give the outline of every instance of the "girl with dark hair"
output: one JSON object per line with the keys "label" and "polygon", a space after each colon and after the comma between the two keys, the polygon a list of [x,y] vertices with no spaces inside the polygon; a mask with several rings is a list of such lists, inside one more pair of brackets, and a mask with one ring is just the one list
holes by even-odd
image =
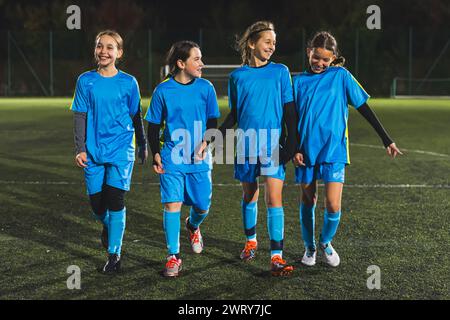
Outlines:
{"label": "girl with dark hair", "polygon": [[301,184],[300,219],[302,234],[306,250],[302,259],[302,263],[309,266],[316,265],[316,253],[314,213],[317,201],[318,191],[318,180],[322,179],[325,184],[325,206],[324,221],[319,240],[319,247],[327,264],[334,267],[338,266],[340,262],[339,256],[331,244],[338,227],[341,215],[341,202],[345,173],[345,166],[350,164],[348,134],[348,103],[356,108],[359,112],[371,125],[380,137],[389,155],[394,158],[401,152],[389,136],[367,103],[369,96],[348,70],[342,67],[345,60],[339,53],[337,43],[334,37],[329,32],[317,32],[308,44],[307,51],[309,62],[308,70],[293,78],[295,104],[299,115],[298,129],[300,136],[298,151],[294,157],[296,183]]}
{"label": "girl with dark hair", "polygon": [[[295,112],[291,79],[289,71],[285,65],[269,61],[276,49],[276,35],[273,23],[266,21],[258,21],[247,28],[242,37],[237,39],[236,48],[241,54],[242,66],[231,73],[228,87],[230,112],[219,130],[224,134],[226,129],[231,128],[237,123],[237,153],[235,158],[234,177],[242,182],[243,196],[241,203],[243,223],[246,243],[239,257],[244,261],[250,261],[255,257],[257,248],[256,229],[258,208],[257,203],[259,195],[259,176],[265,176],[265,198],[267,209],[267,224],[270,241],[271,259],[271,272],[273,276],[283,276],[291,274],[293,267],[282,258],[284,234],[284,212],[282,204],[282,192],[285,175],[285,164],[293,157],[297,143],[296,134],[297,116]],[[287,129],[287,140],[285,134],[285,125]]]}
{"label": "girl with dark hair", "polygon": [[126,211],[124,200],[125,194],[130,188],[132,172],[135,158],[135,148],[134,137],[136,133],[139,157],[143,164],[147,157],[147,150],[146,139],[141,116],[140,96],[138,84],[134,77],[116,68],[116,62],[123,56],[123,40],[117,32],[110,30],[105,30],[96,35],[94,57],[97,64],[97,69],[83,73],[78,79],[71,109],[74,113],[74,130],[76,150],[76,164],[84,170],[87,190],[94,215],[103,225],[101,240],[108,253],[108,260],[101,271],[108,273],[112,273],[120,271],[120,265],[122,242],[125,229]]}
{"label": "girl with dark hair", "polygon": [[[180,228],[180,217],[182,204],[191,206],[190,214],[185,221],[185,226],[188,231],[190,244],[194,253],[201,253],[203,249],[203,240],[199,227],[206,217],[211,203],[212,187],[211,173],[212,167],[211,156],[209,152],[204,151],[207,143],[203,139],[206,129],[217,127],[217,120],[220,116],[215,89],[209,81],[201,78],[203,65],[201,50],[196,43],[189,41],[181,41],[172,45],[167,56],[167,63],[170,68],[170,73],[167,79],[161,83],[155,88],[145,119],[149,122],[148,129],[148,137],[151,151],[153,155],[153,171],[159,175],[160,181],[161,201],[164,205],[163,216],[163,226],[165,234],[168,252],[167,259],[163,273],[165,277],[177,277],[182,268],[179,240]],[[163,135],[164,144],[160,151],[160,126],[164,124]],[[197,135],[199,142],[195,139]]]}

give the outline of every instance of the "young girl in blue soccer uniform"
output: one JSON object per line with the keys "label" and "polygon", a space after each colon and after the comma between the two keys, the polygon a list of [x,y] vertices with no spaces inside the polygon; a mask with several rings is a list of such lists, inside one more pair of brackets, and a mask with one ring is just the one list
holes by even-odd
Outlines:
{"label": "young girl in blue soccer uniform", "polygon": [[[196,43],[189,41],[180,41],[172,45],[167,57],[167,63],[170,68],[170,76],[155,88],[145,119],[149,122],[148,131],[149,144],[153,155],[153,169],[159,175],[160,181],[161,201],[164,205],[163,224],[166,239],[168,254],[163,274],[167,277],[177,277],[182,268],[182,260],[180,256],[179,236],[180,232],[180,213],[182,204],[191,206],[190,214],[185,221],[185,226],[188,231],[190,244],[194,253],[201,253],[203,249],[203,241],[199,226],[207,216],[211,203],[212,187],[211,172],[212,166],[210,153],[204,151],[207,143],[203,139],[206,129],[217,128],[217,119],[220,115],[215,90],[212,84],[207,80],[201,78],[203,65],[201,50]],[[164,144],[161,151],[159,134],[162,124],[164,128],[163,135]]]}
{"label": "young girl in blue soccer uniform", "polygon": [[84,169],[86,186],[94,216],[103,223],[103,229],[101,237],[103,246],[107,249],[108,259],[102,270],[106,274],[120,271],[121,248],[125,228],[126,210],[124,202],[125,192],[130,190],[131,177],[135,158],[135,144],[134,139],[135,133],[138,147],[138,154],[143,164],[147,157],[146,139],[143,127],[141,115],[140,96],[138,84],[134,77],[116,68],[116,62],[123,55],[123,40],[117,32],[109,30],[101,31],[96,37],[94,55],[97,65],[97,69],[83,73],[78,78],[71,108],[74,114],[74,130],[76,150],[76,164]]}
{"label": "young girl in blue soccer uniform", "polygon": [[[236,179],[240,180],[243,187],[242,214],[246,243],[239,257],[244,261],[250,261],[255,257],[257,246],[256,232],[259,190],[258,176],[265,176],[265,198],[267,209],[267,222],[270,241],[271,259],[271,272],[273,276],[288,275],[294,270],[282,257],[284,234],[284,212],[282,204],[282,192],[285,175],[285,163],[294,155],[296,144],[296,116],[291,79],[289,71],[285,65],[271,62],[270,59],[276,48],[276,36],[273,23],[265,21],[258,21],[250,26],[238,41],[237,46],[242,58],[242,66],[231,73],[229,80],[229,100],[230,112],[224,122],[219,129],[224,133],[226,129],[233,127],[237,122],[237,149],[234,174]],[[283,127],[287,126],[287,139]]]}
{"label": "young girl in blue soccer uniform", "polygon": [[350,163],[349,154],[348,129],[348,103],[354,107],[368,120],[382,140],[388,154],[392,157],[402,153],[386,132],[374,113],[367,104],[369,96],[348,70],[342,67],[344,60],[339,54],[335,38],[329,32],[318,32],[308,44],[307,53],[310,65],[307,71],[293,78],[294,95],[297,111],[299,116],[298,129],[300,136],[299,149],[294,158],[296,183],[301,184],[302,195],[300,206],[300,220],[302,235],[306,249],[301,262],[310,267],[316,263],[315,225],[314,213],[317,201],[318,180],[323,179],[325,186],[325,206],[324,221],[319,240],[319,247],[323,254],[325,262],[334,267],[338,266],[340,262],[339,256],[331,244],[338,227],[341,215],[341,200],[345,174],[345,166]]}

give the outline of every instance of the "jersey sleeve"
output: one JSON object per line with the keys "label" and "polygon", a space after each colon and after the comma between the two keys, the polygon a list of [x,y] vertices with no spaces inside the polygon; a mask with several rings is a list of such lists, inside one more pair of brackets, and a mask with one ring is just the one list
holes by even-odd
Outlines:
{"label": "jersey sleeve", "polygon": [[345,87],[347,99],[350,105],[351,105],[357,109],[358,108],[362,105],[368,100],[370,96],[367,93],[359,83],[353,76],[350,72],[346,70],[345,79]]}
{"label": "jersey sleeve", "polygon": [[83,81],[81,77],[79,77],[76,84],[76,87],[72,103],[70,109],[71,110],[75,112],[82,112],[86,113],[88,110],[89,99],[86,93],[86,90],[84,86]]}
{"label": "jersey sleeve", "polygon": [[151,99],[150,104],[144,119],[149,122],[152,123],[157,124],[161,124],[163,119],[162,120],[163,112],[164,102],[161,96],[160,90],[158,90],[158,86],[154,91],[152,96]]}
{"label": "jersey sleeve", "polygon": [[283,105],[284,105],[293,101],[294,101],[293,89],[291,76],[287,67],[284,67],[282,72],[281,81],[281,87],[282,93],[281,91]]}
{"label": "jersey sleeve", "polygon": [[137,80],[133,77],[132,79],[129,100],[129,104],[130,116],[133,117],[138,112],[140,112],[140,99],[141,99],[140,95],[139,86]]}
{"label": "jersey sleeve", "polygon": [[220,113],[218,104],[217,99],[216,92],[213,85],[211,84],[210,84],[208,89],[207,108],[207,119],[215,118],[219,118],[220,117]]}
{"label": "jersey sleeve", "polygon": [[232,76],[230,76],[228,83],[228,90],[229,104],[229,108],[231,109],[236,108],[237,104],[237,94],[236,85]]}

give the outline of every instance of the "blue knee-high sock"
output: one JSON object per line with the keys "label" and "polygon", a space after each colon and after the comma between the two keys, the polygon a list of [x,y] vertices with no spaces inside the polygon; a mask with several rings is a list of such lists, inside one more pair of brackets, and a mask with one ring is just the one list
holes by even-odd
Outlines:
{"label": "blue knee-high sock", "polygon": [[180,211],[176,212],[169,212],[164,210],[163,217],[163,224],[168,252],[169,255],[174,255],[179,254],[180,244],[179,240],[180,232],[180,219],[181,213]]}
{"label": "blue knee-high sock", "polygon": [[207,216],[209,212],[207,211],[203,213],[197,212],[195,211],[193,207],[191,207],[190,212],[189,220],[189,224],[195,229],[197,229]]}
{"label": "blue knee-high sock", "polygon": [[271,243],[271,254],[272,256],[277,254],[282,255],[284,234],[284,212],[283,207],[273,207],[267,209],[267,225],[270,239]]}
{"label": "blue knee-high sock", "polygon": [[120,256],[121,252],[122,242],[125,229],[126,219],[126,209],[125,206],[122,210],[118,211],[109,211],[109,216],[108,239],[108,253],[112,254],[116,254]]}
{"label": "blue knee-high sock", "polygon": [[300,221],[302,233],[302,237],[306,248],[315,249],[315,210],[316,206],[314,204],[312,207],[308,206],[301,202],[300,209]]}
{"label": "blue knee-high sock", "polygon": [[248,203],[243,200],[241,202],[242,214],[244,230],[247,240],[256,240],[256,233],[257,215],[258,211],[257,206],[257,202],[248,202]]}
{"label": "blue knee-high sock", "polygon": [[325,211],[324,218],[324,222],[319,241],[320,241],[321,244],[325,244],[331,242],[333,238],[336,233],[339,223],[341,214],[341,211],[340,211],[333,213],[328,212],[326,208]]}
{"label": "blue knee-high sock", "polygon": [[94,219],[97,220],[99,220],[107,229],[109,226],[109,210],[106,210],[102,215],[98,215],[94,213],[93,214]]}

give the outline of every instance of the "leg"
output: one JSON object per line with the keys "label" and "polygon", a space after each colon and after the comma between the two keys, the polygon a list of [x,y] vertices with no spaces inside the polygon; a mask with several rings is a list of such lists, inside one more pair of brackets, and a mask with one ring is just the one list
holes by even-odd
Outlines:
{"label": "leg", "polygon": [[244,248],[241,252],[240,257],[243,261],[250,261],[255,257],[257,248],[257,236],[256,232],[257,218],[258,212],[257,203],[259,195],[259,186],[257,181],[255,182],[243,182],[241,183],[243,191],[243,198],[241,202],[241,210],[245,235],[247,240]]}
{"label": "leg", "polygon": [[186,174],[185,197],[185,204],[191,204],[190,214],[187,226],[193,232],[197,230],[200,225],[208,215],[211,202],[212,192],[212,188],[211,171],[204,172],[201,172]]}
{"label": "leg", "polygon": [[343,183],[337,182],[329,182],[325,184],[326,194],[326,199],[325,201],[326,205],[324,217],[324,222],[319,241],[320,241],[320,247],[323,252],[323,256],[327,264],[333,267],[337,267],[340,263],[340,258],[336,251],[331,244],[331,242],[336,233],[339,224],[341,213],[341,200],[343,185]]}
{"label": "leg", "polygon": [[107,201],[106,201],[109,214],[109,220],[108,233],[109,231],[108,252],[110,254],[116,254],[120,257],[122,244],[126,221],[125,195],[126,191],[112,186],[106,185],[104,189],[106,196]]}
{"label": "leg", "polygon": [[286,261],[282,259],[284,236],[284,210],[282,204],[282,194],[285,175],[285,166],[278,166],[276,172],[266,177],[265,188],[265,200],[267,208],[267,226],[270,240],[271,258],[271,272],[272,276],[288,276],[292,273],[294,269],[292,265],[288,265]]}
{"label": "leg", "polygon": [[94,214],[94,217],[102,222],[103,225],[107,227],[109,217],[107,217],[106,196],[104,190],[101,191],[90,195],[89,196],[90,203]]}
{"label": "leg", "polygon": [[325,204],[326,208],[325,210],[324,223],[323,228],[321,233],[320,242],[324,244],[331,242],[337,230],[340,218],[341,212],[341,200],[342,196],[343,184],[338,182],[330,182],[325,184],[325,191],[326,195]]}
{"label": "leg", "polygon": [[315,221],[314,214],[317,201],[318,193],[318,186],[317,179],[308,184],[301,184],[301,190],[300,213],[300,221],[302,232],[302,237],[306,248],[313,252],[315,249]]}
{"label": "leg", "polygon": [[284,181],[279,179],[267,177],[265,184],[265,200],[267,208],[267,226],[270,240],[271,252],[271,256],[278,255],[282,256],[284,233],[284,211],[282,205],[282,193],[283,185]]}
{"label": "leg", "polygon": [[257,203],[259,195],[259,187],[258,182],[242,182],[243,195],[243,199],[241,203],[242,207],[242,214],[243,220],[244,230],[247,240],[256,240],[256,230],[258,209],[257,208]]}
{"label": "leg", "polygon": [[132,161],[124,161],[105,166],[105,185],[104,189],[106,196],[106,204],[109,214],[108,237],[108,252],[109,254],[108,261],[102,270],[105,272],[117,272],[120,268],[120,261],[123,238],[125,230],[126,220],[125,193],[130,190],[131,179],[134,162]]}
{"label": "leg", "polygon": [[167,277],[177,277],[182,268],[182,261],[180,257],[180,242],[179,238],[180,234],[180,225],[181,209],[184,198],[185,182],[185,175],[181,173],[167,173],[159,175],[160,180],[161,200],[164,206],[163,219],[163,229],[165,234],[166,244],[168,254],[166,263],[164,268],[163,275]]}
{"label": "leg", "polygon": [[91,207],[93,211],[93,215],[95,219],[101,221],[103,226],[101,236],[101,240],[102,246],[106,249],[108,249],[108,237],[109,217],[109,213],[107,209],[107,196],[104,187],[105,187],[104,183],[106,171],[104,165],[98,165],[94,163],[89,159],[88,162],[88,167],[84,169],[85,173],[85,178],[89,196]]}

